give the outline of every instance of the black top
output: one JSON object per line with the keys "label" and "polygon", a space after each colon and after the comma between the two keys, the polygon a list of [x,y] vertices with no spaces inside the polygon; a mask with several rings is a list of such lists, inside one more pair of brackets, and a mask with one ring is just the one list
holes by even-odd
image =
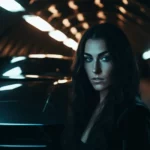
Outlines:
{"label": "black top", "polygon": [[[150,112],[148,108],[144,105],[141,100],[136,100],[136,105],[133,107],[127,109],[121,114],[117,120],[117,121],[110,131],[106,130],[108,129],[105,120],[103,124],[97,124],[97,128],[96,126],[94,130],[93,128],[93,134],[90,134],[90,135],[86,143],[84,143],[80,140],[78,138],[77,142],[78,140],[77,148],[73,149],[63,149],[66,150],[150,150]],[[104,140],[105,135],[106,132],[108,136]],[[97,129],[100,127],[102,129]],[[99,134],[94,134],[97,133]],[[94,136],[96,135],[97,137]],[[103,135],[104,135],[104,136],[100,136]]]}
{"label": "black top", "polygon": [[[117,121],[116,126],[111,133],[110,141],[107,143],[106,141],[106,145],[107,145],[104,149],[107,150],[134,150],[132,149],[141,150],[150,150],[150,112],[146,106],[142,101],[137,99],[135,107],[132,107],[125,110],[120,116]],[[80,141],[80,150],[99,150],[103,149],[104,142],[100,142],[104,140],[102,139],[100,139],[93,144],[90,142],[90,138],[86,143],[82,143],[84,142]],[[104,127],[103,130],[105,130]]]}
{"label": "black top", "polygon": [[91,150],[92,147],[88,144],[86,143],[82,143],[84,142],[80,141],[80,148],[77,150]]}

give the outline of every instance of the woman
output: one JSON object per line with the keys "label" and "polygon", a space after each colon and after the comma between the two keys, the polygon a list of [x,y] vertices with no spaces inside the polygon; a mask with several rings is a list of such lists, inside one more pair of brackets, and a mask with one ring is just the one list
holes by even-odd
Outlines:
{"label": "woman", "polygon": [[74,97],[70,108],[69,117],[69,121],[63,136],[63,146],[65,150],[125,150],[150,150],[150,145],[148,137],[148,122],[147,118],[149,114],[149,111],[145,105],[139,99],[139,94],[138,90],[139,86],[139,80],[137,68],[132,52],[130,44],[126,36],[120,29],[113,25],[108,23],[96,25],[87,30],[80,41],[73,66],[73,75]]}

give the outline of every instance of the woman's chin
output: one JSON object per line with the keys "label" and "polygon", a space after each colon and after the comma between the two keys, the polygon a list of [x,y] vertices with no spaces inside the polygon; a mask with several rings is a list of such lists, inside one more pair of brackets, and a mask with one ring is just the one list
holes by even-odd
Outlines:
{"label": "woman's chin", "polygon": [[100,91],[104,89],[101,85],[94,85],[93,87],[96,91]]}
{"label": "woman's chin", "polygon": [[93,87],[95,91],[100,91],[98,92],[103,91],[106,89],[107,89],[107,87],[100,85],[93,85]]}

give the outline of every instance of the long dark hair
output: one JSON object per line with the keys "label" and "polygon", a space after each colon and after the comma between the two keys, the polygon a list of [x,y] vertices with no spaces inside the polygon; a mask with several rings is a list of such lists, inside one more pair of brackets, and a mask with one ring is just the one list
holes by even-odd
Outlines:
{"label": "long dark hair", "polygon": [[[85,44],[88,39],[104,39],[106,43],[107,47],[112,58],[113,65],[112,82],[113,82],[108,94],[107,98],[108,102],[108,106],[110,101],[112,102],[115,109],[114,117],[112,122],[114,121],[115,117],[119,115],[125,108],[135,103],[135,96],[138,95],[139,79],[137,67],[133,54],[131,46],[124,32],[120,29],[114,25],[109,23],[95,25],[88,29],[83,35],[78,47],[72,68],[73,77],[73,97],[72,104],[70,108],[70,113],[72,122],[68,125],[73,127],[68,129],[69,133],[68,138],[71,144],[70,145],[76,144],[79,139],[89,120],[92,114],[92,113],[99,101],[99,95],[92,87],[88,79],[84,69],[84,55]],[[106,107],[107,112],[109,108]]]}

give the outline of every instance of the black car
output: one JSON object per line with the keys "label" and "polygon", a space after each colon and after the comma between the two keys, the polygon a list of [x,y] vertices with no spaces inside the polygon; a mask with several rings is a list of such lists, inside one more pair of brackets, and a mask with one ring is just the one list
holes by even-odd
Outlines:
{"label": "black car", "polygon": [[68,102],[68,95],[70,90],[71,80],[71,72],[70,70],[72,62],[72,58],[56,55],[33,55],[29,57],[10,57],[0,58],[0,131],[1,129],[0,149],[4,148],[10,149],[14,148],[21,149],[60,149],[60,136],[63,130],[66,119],[67,108]]}

